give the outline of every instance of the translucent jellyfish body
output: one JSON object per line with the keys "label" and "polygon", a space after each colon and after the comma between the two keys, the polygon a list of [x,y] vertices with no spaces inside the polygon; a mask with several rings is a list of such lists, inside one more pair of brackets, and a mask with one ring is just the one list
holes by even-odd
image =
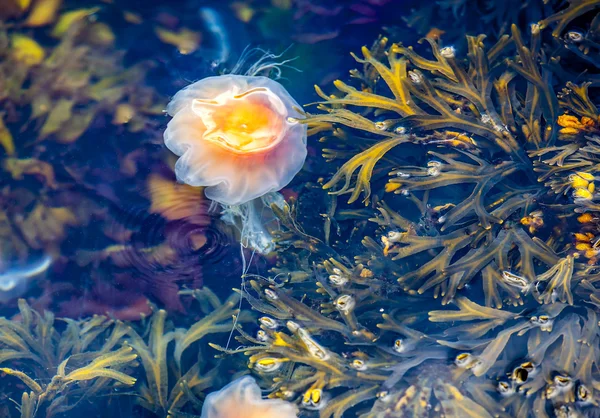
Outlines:
{"label": "translucent jellyfish body", "polygon": [[168,105],[167,111],[172,117],[164,134],[165,145],[175,154],[180,156],[175,165],[175,172],[178,180],[192,186],[204,186],[207,198],[224,205],[223,218],[227,221],[240,226],[243,244],[263,253],[270,252],[272,244],[269,233],[265,228],[265,216],[273,216],[268,209],[271,204],[283,205],[283,199],[276,193],[288,184],[303,166],[307,153],[306,140],[307,126],[298,122],[300,106],[278,82],[263,76],[231,74],[205,78],[179,91]]}
{"label": "translucent jellyfish body", "polygon": [[298,408],[292,403],[279,399],[262,399],[261,390],[254,380],[247,375],[232,382],[219,391],[209,394],[206,398],[202,409],[201,418],[295,418],[298,414]]}
{"label": "translucent jellyfish body", "polygon": [[281,189],[288,184],[301,168],[306,157],[306,126],[297,122],[299,105],[279,83],[266,77],[258,76],[226,75],[205,78],[176,93],[166,110],[173,118],[169,123],[164,134],[165,145],[174,153],[180,157],[174,169],[179,180],[193,186],[206,186],[205,193],[208,198],[224,205],[239,205]]}

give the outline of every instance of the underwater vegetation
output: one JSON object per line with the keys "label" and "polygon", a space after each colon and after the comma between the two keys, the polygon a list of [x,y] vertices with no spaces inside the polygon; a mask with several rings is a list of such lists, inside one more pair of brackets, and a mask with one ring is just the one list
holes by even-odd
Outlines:
{"label": "underwater vegetation", "polygon": [[[26,301],[18,300],[19,315],[0,319],[1,415],[22,417],[65,416],[102,410],[161,417],[222,416],[238,405],[310,417],[596,417],[600,392],[599,270],[600,203],[596,189],[600,159],[598,0],[506,2],[441,0],[429,15],[419,8],[406,21],[427,36],[411,46],[393,28],[381,28],[387,35],[352,55],[358,65],[349,78],[315,88],[318,99],[292,121],[310,134],[305,167],[283,192],[289,199],[270,206],[278,223],[267,255],[251,254],[239,288],[227,299],[201,286],[209,274],[201,263],[206,257],[225,261],[213,278],[232,288],[226,269],[237,269],[202,189],[175,182],[175,158],[162,147],[167,97],[189,80],[170,80],[168,86],[152,87],[157,62],[138,60],[119,50],[118,30],[103,20],[102,8],[64,8],[61,1],[41,0],[30,2],[5,1],[0,30],[0,143],[2,147],[0,204],[0,292],[16,289],[16,281],[40,278]],[[340,28],[377,21],[388,2],[254,1],[232,5],[239,22],[251,21],[274,6],[276,16],[289,12],[298,25],[290,29],[310,46],[320,42],[319,35],[307,30],[315,20],[333,24],[330,39],[342,38]],[[129,25],[144,26],[172,52],[193,57],[204,54],[202,36],[185,21],[164,13],[152,18],[127,11],[122,17]],[[246,138],[234,120],[216,123],[212,114],[203,118],[228,129],[239,149]],[[213,37],[224,26],[213,21]],[[244,108],[232,117],[253,115]],[[89,232],[98,238],[91,243],[83,237]]]}
{"label": "underwater vegetation", "polygon": [[[201,339],[206,346],[207,336],[220,333],[229,333],[233,315],[237,315],[239,295],[235,294],[222,303],[210,289],[186,291],[183,297],[192,297],[200,318],[185,329],[174,327],[172,322],[166,320],[167,313],[163,310],[155,310],[143,324],[130,325],[120,321],[97,315],[84,320],[58,319],[48,311],[42,313],[32,310],[23,299],[19,301],[20,316],[12,320],[0,319],[0,371],[2,375],[3,416],[18,416],[15,406],[3,402],[10,398],[17,404],[22,418],[59,416],[70,410],[81,411],[91,407],[98,408],[98,402],[106,402],[108,407],[117,402],[117,398],[129,398],[131,403],[150,412],[155,416],[186,416],[191,412],[200,413],[202,407],[201,396],[203,391],[223,379],[219,374],[219,362],[208,362],[201,354],[203,350],[197,346]],[[248,319],[245,314],[239,316],[238,322],[242,323]],[[197,350],[188,350],[192,345]]]}
{"label": "underwater vegetation", "polygon": [[336,80],[333,88],[315,88],[322,101],[306,108],[309,134],[319,139],[324,162],[312,165],[315,175],[284,208],[273,207],[282,228],[275,236],[277,263],[267,276],[248,276],[242,292],[254,310],[261,313],[256,334],[236,325],[241,348],[214,347],[230,355],[244,353],[257,380],[271,391],[271,396],[299,404],[302,416],[337,417],[347,416],[374,417],[435,416],[458,417],[512,417],[595,416],[598,406],[600,345],[598,271],[598,207],[596,188],[599,145],[595,50],[600,1],[573,1],[548,5],[553,11],[527,27],[517,20],[498,36],[466,35],[464,52],[429,36],[413,48],[381,37],[370,47],[353,56],[359,65],[348,81]]}
{"label": "underwater vegetation", "polygon": [[[130,347],[116,347],[123,334],[122,325],[113,327],[112,332],[106,332],[111,324],[106,317],[95,317],[82,322],[68,321],[63,333],[58,333],[54,327],[55,317],[49,312],[41,314],[31,309],[24,300],[19,300],[21,321],[15,322],[3,318],[1,322],[2,347],[0,357],[2,361],[4,396],[9,394],[7,381],[14,377],[27,386],[27,391],[22,393],[20,408],[22,417],[43,416],[37,412],[44,409],[47,417],[71,409],[76,405],[78,399],[105,391],[115,382],[130,387],[137,380],[126,373],[126,367],[137,357]],[[102,334],[106,338],[96,352],[86,352],[91,344],[103,340],[97,338]],[[91,380],[95,380],[94,384],[88,385]]]}

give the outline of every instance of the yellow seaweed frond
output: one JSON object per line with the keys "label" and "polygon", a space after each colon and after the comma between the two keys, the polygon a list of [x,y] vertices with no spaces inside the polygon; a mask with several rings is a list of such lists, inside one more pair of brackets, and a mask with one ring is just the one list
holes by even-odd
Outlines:
{"label": "yellow seaweed frond", "polygon": [[532,327],[528,322],[522,322],[498,333],[498,334],[485,348],[477,357],[477,361],[473,366],[472,371],[475,376],[482,376],[494,365],[497,359],[501,354],[512,336]]}
{"label": "yellow seaweed frond", "polygon": [[0,371],[8,375],[14,376],[20,379],[24,383],[36,394],[41,394],[43,390],[41,386],[33,379],[24,373],[10,368],[0,368]]}
{"label": "yellow seaweed frond", "polygon": [[[414,102],[411,98],[410,93],[405,83],[407,76],[407,60],[401,56],[402,54],[397,45],[392,45],[387,55],[389,67],[385,65],[375,58],[369,49],[364,46],[361,50],[363,57],[362,59],[353,54],[352,55],[358,63],[371,65],[388,86],[393,95],[395,100],[386,99],[385,97],[365,92],[359,92],[355,89],[348,86],[339,80],[334,83],[337,88],[347,94],[341,99],[335,99],[328,102],[332,104],[340,104],[364,106],[389,110],[393,111],[404,117],[423,112]],[[378,46],[380,48],[385,48],[386,42]]]}
{"label": "yellow seaweed frond", "polygon": [[391,405],[380,400],[376,401],[369,413],[365,415],[365,418],[376,418],[382,416],[385,412],[399,416],[407,415],[410,416],[427,416],[429,410],[431,406],[430,401],[433,388],[429,386],[423,386],[411,385],[403,391],[396,392],[389,395],[387,401],[392,397]]}
{"label": "yellow seaweed frond", "polygon": [[600,5],[597,0],[568,0],[569,4],[567,8],[556,13],[544,19],[538,23],[541,29],[555,24],[552,34],[555,37],[559,37],[567,26],[569,25],[571,21],[593,9],[600,7]]}
{"label": "yellow seaweed frond", "polygon": [[208,334],[226,332],[230,331],[232,327],[232,318],[240,313],[237,309],[240,296],[234,293],[225,302],[221,303],[216,296],[207,288],[194,291],[193,296],[200,301],[212,301],[212,311],[185,331],[179,329],[175,333],[175,348],[174,355],[177,366],[181,368],[181,357],[184,351],[193,343],[203,338]]}
{"label": "yellow seaweed frond", "polygon": [[[344,179],[344,187],[329,193],[337,195],[351,193],[348,203],[351,203],[357,200],[362,193],[363,197],[363,202],[368,205],[371,192],[370,180],[376,163],[390,150],[400,144],[408,140],[404,137],[398,137],[382,141],[352,158],[342,166],[329,182],[324,185],[324,189],[330,189]],[[360,168],[357,176],[356,183],[352,188],[352,180],[353,174]]]}
{"label": "yellow seaweed frond", "polygon": [[471,321],[472,320],[492,320],[504,322],[515,317],[515,314],[510,312],[486,307],[481,306],[463,297],[457,297],[455,300],[456,305],[461,310],[457,311],[440,310],[442,311],[429,311],[429,320],[433,322]]}
{"label": "yellow seaweed frond", "polygon": [[196,362],[175,384],[170,393],[168,402],[169,406],[169,414],[175,414],[189,402],[193,404],[196,409],[201,410],[201,406],[196,395],[193,393],[203,390],[212,386],[220,371],[217,366],[208,372],[201,372],[201,367],[200,362]]}
{"label": "yellow seaweed frond", "polygon": [[494,260],[501,270],[508,270],[510,265],[507,259],[506,249],[514,245],[518,248],[521,257],[520,266],[520,275],[531,281],[535,278],[534,258],[541,261],[545,264],[551,266],[558,262],[558,257],[540,241],[536,239],[531,239],[522,229],[516,228],[499,231],[495,240],[487,247],[483,247],[475,251],[472,251],[459,262],[450,266],[447,270],[448,273],[453,273],[461,271],[463,269],[465,276],[463,280],[467,277],[472,277],[473,272],[472,268],[476,269],[489,261]]}
{"label": "yellow seaweed frond", "polygon": [[17,61],[22,63],[27,66],[33,66],[41,64],[45,58],[45,49],[37,43],[34,39],[20,34],[13,34],[11,38],[12,51],[13,58]]}
{"label": "yellow seaweed frond", "polygon": [[33,248],[43,248],[45,245],[65,236],[67,227],[79,225],[79,222],[74,213],[67,207],[46,207],[42,203],[38,203],[25,219],[16,222],[29,245]]}
{"label": "yellow seaweed frond", "polygon": [[473,400],[463,395],[458,388],[450,383],[446,383],[438,380],[433,388],[435,396],[436,396],[440,403],[445,416],[449,417],[480,418],[492,418],[492,415],[482,406],[478,404]]}
{"label": "yellow seaweed frond", "polygon": [[[98,377],[106,377],[120,382],[126,385],[130,386],[137,382],[135,378],[117,370],[113,369],[113,367],[122,365],[131,362],[137,358],[137,354],[132,353],[132,347],[123,347],[116,351],[107,353],[96,358],[88,365],[68,373],[64,378],[67,382],[74,381],[82,381],[94,379]],[[67,359],[62,363],[66,365]]]}
{"label": "yellow seaweed frond", "polygon": [[51,164],[32,158],[23,159],[11,158],[5,158],[2,163],[3,168],[10,173],[14,180],[22,180],[24,175],[33,175],[42,178],[45,184],[49,187],[53,189],[57,188],[57,184],[55,179],[54,170]]}
{"label": "yellow seaweed frond", "polygon": [[460,160],[457,155],[451,153],[445,154],[434,152],[428,153],[440,160],[429,162],[426,168],[401,168],[391,173],[395,178],[390,179],[390,183],[396,183],[401,185],[401,189],[409,192],[435,189],[452,185],[474,183],[474,187],[471,195],[455,206],[440,218],[439,222],[444,224],[441,229],[443,231],[454,226],[459,221],[475,212],[483,228],[489,229],[492,223],[502,223],[503,220],[489,212],[484,203],[485,193],[505,177],[523,168],[521,165],[513,161],[506,161],[493,165],[482,159],[466,151],[459,150],[459,152],[474,161],[474,165]]}
{"label": "yellow seaweed frond", "polygon": [[398,133],[387,131],[387,126],[390,126],[396,121],[390,120],[376,124],[368,118],[347,109],[332,109],[322,108],[328,113],[320,114],[307,114],[307,118],[300,120],[301,123],[307,124],[310,130],[311,134],[315,134],[331,127],[335,123],[359,130],[385,137],[396,137]]}
{"label": "yellow seaweed frond", "polygon": [[101,9],[98,7],[93,7],[91,8],[86,8],[78,9],[66,12],[61,14],[51,32],[51,36],[59,38],[66,34],[71,27],[73,25],[85,18],[92,15]]}
{"label": "yellow seaweed frond", "polygon": [[[598,122],[599,114],[597,106],[592,101],[589,96],[589,88],[591,84],[590,82],[584,82],[579,85],[569,81],[559,96],[558,102],[561,107],[565,108],[578,115],[582,118],[582,123],[584,117],[587,119],[585,125],[593,125]],[[566,127],[568,126],[560,123],[560,118],[564,116],[559,116],[559,125]]]}
{"label": "yellow seaweed frond", "polygon": [[[144,370],[144,377],[139,384],[140,397],[135,401],[142,407],[154,413],[161,415],[175,414],[190,402],[195,408],[201,404],[197,398],[200,391],[210,386],[217,377],[218,370],[214,369],[206,374],[202,373],[204,362],[200,359],[185,371],[181,357],[186,348],[210,334],[231,332],[232,328],[232,316],[237,313],[239,295],[235,293],[223,303],[209,288],[205,288],[181,292],[182,295],[190,295],[196,300],[205,316],[187,329],[170,330],[172,324],[166,322],[167,311],[159,310],[153,314],[148,325],[147,334],[140,334],[130,326],[125,332],[130,338],[127,343],[139,357]],[[246,321],[245,315],[241,315],[239,319],[240,324]],[[174,351],[169,347],[175,341]],[[175,370],[175,374],[169,372]]]}
{"label": "yellow seaweed frond", "polygon": [[544,273],[536,277],[537,282],[548,282],[545,290],[539,297],[540,302],[549,303],[559,300],[564,303],[573,304],[573,296],[571,290],[571,282],[574,270],[574,260],[572,256],[567,256],[559,261]]}
{"label": "yellow seaweed frond", "polygon": [[21,411],[21,418],[34,418],[36,410],[38,399],[37,395],[33,392],[28,393],[24,392],[21,398],[21,402],[20,407]]}
{"label": "yellow seaweed frond", "polygon": [[11,133],[4,123],[4,114],[0,114],[0,145],[4,150],[7,155],[13,155],[15,152],[15,147],[13,138]]}
{"label": "yellow seaweed frond", "polygon": [[167,346],[174,337],[172,332],[164,333],[165,321],[167,313],[163,310],[160,310],[152,315],[150,326],[150,331],[147,344],[139,334],[132,329],[128,333],[131,339],[129,343],[139,357],[144,368],[152,402],[153,410],[158,411],[167,411],[168,385],[168,373],[166,357]]}
{"label": "yellow seaweed frond", "polygon": [[30,27],[35,27],[44,26],[54,22],[63,0],[42,0],[38,1],[35,1],[27,18],[24,23],[25,26]]}
{"label": "yellow seaweed frond", "polygon": [[182,28],[177,31],[173,31],[160,27],[156,27],[155,32],[159,39],[163,42],[177,47],[178,51],[182,54],[186,55],[192,53],[198,49],[201,39],[200,33],[192,31],[186,28]]}
{"label": "yellow seaweed frond", "polygon": [[69,121],[72,116],[72,111],[75,101],[68,99],[60,99],[51,110],[44,124],[41,128],[39,134],[39,140],[44,139],[53,134],[57,133],[62,127],[65,122]]}
{"label": "yellow seaweed frond", "polygon": [[546,66],[538,64],[543,58],[540,54],[539,48],[541,33],[537,25],[532,25],[531,34],[531,39],[527,47],[516,24],[511,25],[512,39],[517,50],[518,59],[507,59],[507,65],[525,79],[531,86],[527,91],[524,108],[520,112],[520,117],[523,121],[522,131],[527,141],[533,143],[538,148],[543,144],[553,141],[555,134],[555,125],[558,112],[558,101],[551,82],[552,73]]}
{"label": "yellow seaweed frond", "polygon": [[350,390],[343,394],[329,400],[319,414],[320,418],[343,418],[345,413],[356,405],[367,400],[375,398],[378,391],[378,385],[374,385],[354,390]]}
{"label": "yellow seaweed frond", "polygon": [[[113,351],[114,347],[123,343],[122,338],[125,334],[123,324],[111,321],[101,316],[96,316],[84,321],[65,320],[67,326],[60,331],[56,329],[54,316],[48,312],[40,313],[30,308],[24,300],[19,300],[20,320],[8,320],[0,317],[0,361],[4,363],[11,362],[10,367],[0,368],[1,373],[18,379],[32,391],[23,395],[21,407],[22,415],[31,418],[42,416],[50,416],[73,409],[82,397],[112,390],[112,385],[116,382],[130,386],[135,383],[135,379],[121,369],[132,366],[137,355],[132,352],[132,348],[126,346]],[[19,360],[18,365],[25,370],[16,370],[14,360]]]}

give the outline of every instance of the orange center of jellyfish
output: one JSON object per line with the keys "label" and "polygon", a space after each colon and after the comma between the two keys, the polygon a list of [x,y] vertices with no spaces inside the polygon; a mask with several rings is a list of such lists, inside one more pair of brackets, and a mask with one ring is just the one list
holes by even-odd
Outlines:
{"label": "orange center of jellyfish", "polygon": [[285,127],[285,118],[286,110],[281,100],[267,89],[262,88],[252,90],[242,94],[224,93],[212,100],[195,99],[193,105],[193,110],[202,120],[206,128],[202,139],[213,142],[230,151],[242,154],[260,152],[271,148],[281,141]]}

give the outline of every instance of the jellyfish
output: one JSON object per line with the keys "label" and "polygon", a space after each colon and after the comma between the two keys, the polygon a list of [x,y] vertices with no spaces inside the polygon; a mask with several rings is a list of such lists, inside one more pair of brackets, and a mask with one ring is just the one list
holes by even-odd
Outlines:
{"label": "jellyfish", "polygon": [[292,403],[279,399],[262,399],[260,388],[252,377],[248,376],[244,376],[232,382],[220,390],[212,393],[207,396],[203,405],[201,414],[201,418],[295,418],[298,414],[298,408]]}
{"label": "jellyfish", "polygon": [[282,206],[284,201],[282,196],[277,192],[287,185],[302,168],[307,154],[307,127],[298,121],[302,114],[298,104],[280,83],[273,79],[260,75],[266,69],[275,67],[260,60],[244,75],[229,74],[204,78],[177,92],[167,107],[167,113],[172,117],[164,133],[165,146],[179,157],[175,165],[175,171],[178,181],[194,186],[202,186],[207,197],[222,206],[222,220],[240,227],[242,244],[264,254],[273,250],[272,238],[265,226],[271,216],[270,209],[272,204]]}

